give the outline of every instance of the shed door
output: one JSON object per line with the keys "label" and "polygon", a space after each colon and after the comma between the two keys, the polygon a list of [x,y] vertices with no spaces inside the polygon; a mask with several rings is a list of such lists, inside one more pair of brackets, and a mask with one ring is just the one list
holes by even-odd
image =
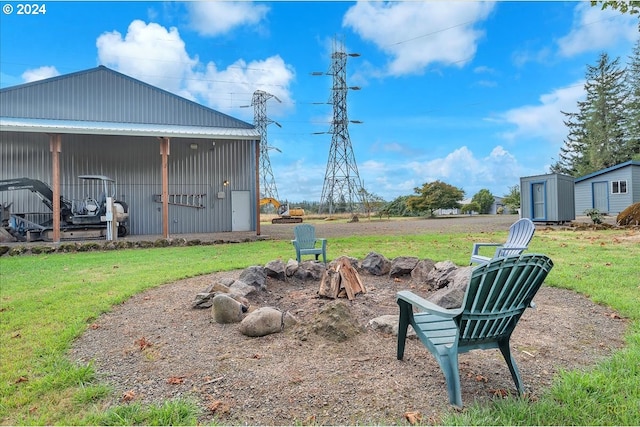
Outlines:
{"label": "shed door", "polygon": [[604,181],[600,182],[596,182],[592,183],[593,208],[597,209],[602,213],[608,213],[609,208],[608,203],[608,182]]}
{"label": "shed door", "polygon": [[232,231],[251,231],[251,216],[250,191],[231,191],[232,217]]}
{"label": "shed door", "polygon": [[532,195],[532,220],[546,220],[546,210],[545,199],[546,201],[545,188],[546,188],[545,183],[534,183],[531,185]]}

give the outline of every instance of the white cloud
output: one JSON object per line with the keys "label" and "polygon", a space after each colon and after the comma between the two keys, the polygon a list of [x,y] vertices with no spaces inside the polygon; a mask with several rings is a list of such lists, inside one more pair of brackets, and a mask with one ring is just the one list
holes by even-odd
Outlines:
{"label": "white cloud", "polygon": [[240,105],[250,105],[254,90],[262,90],[277,97],[282,102],[270,101],[269,106],[269,117],[276,117],[281,116],[284,110],[290,109],[293,104],[289,86],[295,76],[293,68],[284,61],[280,56],[276,55],[263,60],[257,60],[249,62],[240,59],[230,65],[226,69],[218,70],[213,62],[207,63],[205,71],[193,73],[190,80],[186,81],[188,92],[210,105],[226,110],[230,114],[253,116],[253,110],[239,110]]}
{"label": "white cloud", "polygon": [[26,70],[21,76],[24,82],[26,83],[58,76],[60,74],[57,69],[53,66],[43,66],[38,68]]}
{"label": "white cloud", "polygon": [[408,195],[413,194],[414,188],[419,187],[424,183],[439,180],[463,189],[467,197],[471,197],[481,189],[488,188],[495,196],[501,196],[506,193],[509,187],[519,183],[519,178],[532,172],[521,165],[514,155],[501,146],[495,146],[485,157],[479,157],[467,147],[463,146],[452,151],[445,156],[424,161],[405,161],[399,160],[384,162],[370,160],[363,162],[359,169],[361,178],[368,189],[389,201],[401,195]]}
{"label": "white cloud", "polygon": [[568,87],[557,89],[540,97],[540,105],[528,105],[509,110],[501,114],[498,120],[514,125],[516,130],[503,133],[502,137],[512,141],[521,137],[529,139],[534,138],[540,138],[559,146],[569,133],[564,123],[565,116],[560,112],[572,112],[576,111],[578,101],[584,98],[584,83],[580,81]]}
{"label": "white cloud", "polygon": [[[168,29],[156,23],[147,24],[139,20],[134,20],[130,25],[125,36],[116,31],[104,33],[97,38],[98,57],[101,63],[128,75],[177,94],[231,114],[231,110],[250,103],[253,92],[260,89],[277,96],[283,103],[274,102],[269,115],[277,116],[283,109],[290,108],[292,104],[289,86],[295,76],[293,68],[277,55],[264,59],[249,61],[240,58],[224,69],[218,69],[214,62],[203,64],[197,56],[189,56],[185,44],[175,26]],[[246,118],[254,117],[251,109],[242,109],[235,112]]]}
{"label": "white cloud", "polygon": [[560,55],[566,57],[570,57],[585,52],[605,49],[614,45],[621,40],[632,42],[638,38],[638,30],[637,17],[629,14],[622,14],[618,11],[610,9],[601,10],[600,6],[591,7],[590,2],[579,2],[574,11],[574,17],[573,26],[569,33],[557,41]]}
{"label": "white cloud", "polygon": [[501,146],[495,146],[487,156],[479,158],[464,145],[450,153],[444,158],[431,160],[425,163],[415,163],[411,165],[415,174],[424,179],[420,183],[433,181],[438,179],[463,189],[469,198],[481,189],[486,188],[498,196],[502,195],[503,189],[518,183],[523,170],[516,158]]}
{"label": "white cloud", "polygon": [[348,10],[343,19],[343,26],[351,28],[365,40],[370,41],[391,57],[385,73],[393,75],[420,74],[429,64],[438,63],[460,67],[471,61],[476,52],[478,42],[484,33],[473,26],[479,22],[487,18],[495,4],[491,2],[378,2],[361,1]]}
{"label": "white cloud", "polygon": [[176,28],[172,27],[168,30],[164,27],[155,23],[147,24],[140,20],[135,20],[129,25],[127,33],[124,37],[117,31],[103,33],[98,37],[96,44],[100,63],[126,74],[175,93],[181,93],[184,79],[189,76],[191,69],[196,66],[198,62],[197,58],[191,58],[187,53],[185,44]]}
{"label": "white cloud", "polygon": [[201,35],[208,36],[217,36],[228,32],[237,27],[247,25],[255,25],[262,21],[270,9],[266,6],[261,4],[259,5],[250,2],[206,1],[187,2],[187,8],[189,12],[190,26]]}

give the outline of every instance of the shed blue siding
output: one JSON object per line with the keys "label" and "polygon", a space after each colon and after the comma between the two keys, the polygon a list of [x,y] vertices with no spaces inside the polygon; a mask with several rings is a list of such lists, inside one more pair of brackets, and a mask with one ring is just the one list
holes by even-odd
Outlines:
{"label": "shed blue siding", "polygon": [[[576,211],[576,215],[583,215],[586,210],[598,207],[596,197],[594,193],[594,185],[601,183],[606,183],[607,189],[607,210],[598,209],[603,213],[616,215],[629,206],[634,203],[640,202],[640,162],[634,161],[630,161],[585,176],[577,179],[575,185]],[[626,181],[627,185],[627,193],[612,193],[612,181]]]}

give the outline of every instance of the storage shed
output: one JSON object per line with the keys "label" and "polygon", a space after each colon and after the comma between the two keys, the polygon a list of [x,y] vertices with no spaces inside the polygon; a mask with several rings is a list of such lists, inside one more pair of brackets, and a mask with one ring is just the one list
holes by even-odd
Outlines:
{"label": "storage shed", "polygon": [[640,161],[631,160],[575,179],[575,215],[583,215],[585,210],[596,208],[602,213],[616,215],[629,206],[640,201]]}
{"label": "storage shed", "polygon": [[[17,86],[0,89],[0,180],[27,177],[39,180],[50,185],[54,193],[70,199],[81,199],[87,190],[78,182],[79,175],[102,175],[114,179],[117,184],[117,198],[128,204],[131,235],[159,235],[237,231],[259,231],[259,180],[258,169],[260,134],[255,126],[102,66],[95,68]],[[0,203],[5,206],[11,205],[12,212],[43,212],[43,203],[28,191],[0,191]],[[56,213],[52,215],[55,227]]]}
{"label": "storage shed", "polygon": [[546,174],[520,178],[521,204],[521,217],[528,218],[535,222],[556,223],[564,223],[575,219],[574,182],[574,178],[570,176],[561,174]]}

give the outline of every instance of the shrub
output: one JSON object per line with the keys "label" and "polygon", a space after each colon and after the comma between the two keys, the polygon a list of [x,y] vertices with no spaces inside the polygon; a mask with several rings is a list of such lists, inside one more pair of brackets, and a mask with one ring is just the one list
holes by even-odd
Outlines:
{"label": "shrub", "polygon": [[594,224],[601,224],[603,221],[603,216],[598,209],[592,208],[593,209],[588,209],[584,211],[585,215],[589,216]]}

